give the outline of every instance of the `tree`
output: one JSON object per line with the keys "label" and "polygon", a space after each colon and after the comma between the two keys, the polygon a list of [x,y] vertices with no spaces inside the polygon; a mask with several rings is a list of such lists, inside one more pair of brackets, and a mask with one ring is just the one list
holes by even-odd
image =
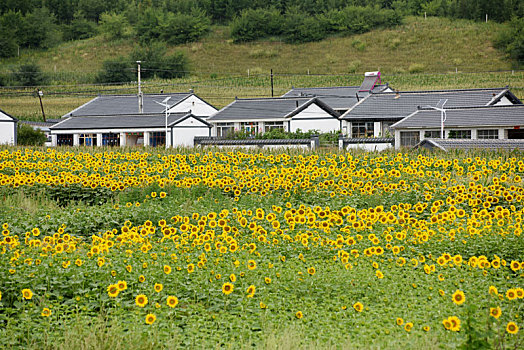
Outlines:
{"label": "tree", "polygon": [[179,51],[171,55],[165,57],[162,64],[162,68],[157,74],[158,78],[170,79],[183,77],[187,75],[189,70],[188,65],[188,60],[186,56],[183,52]]}
{"label": "tree", "polygon": [[506,27],[499,35],[495,42],[496,47],[505,51],[510,57],[516,61],[517,65],[521,65],[524,64],[524,18],[518,18],[516,17],[508,23]]}
{"label": "tree", "polygon": [[16,70],[13,71],[13,77],[15,85],[24,86],[38,86],[46,84],[48,79],[41,69],[36,63],[32,62],[28,62],[19,66]]}
{"label": "tree", "polygon": [[47,8],[44,7],[40,8],[36,8],[24,17],[23,25],[21,29],[21,42],[23,46],[35,48],[49,48],[57,44],[61,41],[61,36],[58,27],[55,23],[55,17]]}
{"label": "tree", "polygon": [[65,41],[86,39],[92,36],[96,33],[96,24],[93,22],[86,19],[80,11],[74,14],[74,18],[69,25],[64,25],[62,29],[63,33],[63,38]]}
{"label": "tree", "polygon": [[126,57],[122,56],[114,60],[107,60],[103,62],[102,68],[95,79],[96,83],[110,83],[129,82],[134,80],[135,76],[131,63]]}
{"label": "tree", "polygon": [[25,146],[43,146],[47,140],[47,138],[42,130],[33,129],[31,126],[24,124],[18,124],[17,131],[17,144]]}
{"label": "tree", "polygon": [[109,39],[120,39],[126,37],[129,33],[129,24],[127,20],[123,14],[109,13],[103,13],[100,18],[99,27],[99,31]]}

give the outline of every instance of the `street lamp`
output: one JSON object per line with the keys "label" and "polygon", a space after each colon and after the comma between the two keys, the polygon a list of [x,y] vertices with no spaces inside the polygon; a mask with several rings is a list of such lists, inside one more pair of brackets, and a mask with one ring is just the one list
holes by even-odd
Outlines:
{"label": "street lamp", "polygon": [[167,102],[169,101],[171,97],[167,97],[161,102],[154,101],[157,103],[165,107],[165,144],[166,150],[168,146],[167,142],[168,126],[168,110],[170,106],[169,105]]}
{"label": "street lamp", "polygon": [[448,100],[449,99],[442,100],[441,98],[437,104],[436,106],[426,106],[426,108],[428,108],[442,112],[441,113],[441,139],[444,139],[444,123],[446,120],[447,116],[444,106]]}

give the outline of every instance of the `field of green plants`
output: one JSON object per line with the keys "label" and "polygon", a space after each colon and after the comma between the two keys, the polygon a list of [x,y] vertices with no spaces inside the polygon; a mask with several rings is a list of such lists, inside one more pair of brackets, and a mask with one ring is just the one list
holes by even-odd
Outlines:
{"label": "field of green plants", "polygon": [[[163,80],[151,80],[142,84],[144,93],[175,92],[186,92],[193,89],[196,94],[216,107],[221,108],[232,102],[236,98],[271,97],[271,77],[268,71],[263,74],[241,74],[215,78],[193,76],[173,81]],[[430,74],[403,74],[383,75],[383,82],[400,91],[502,87],[508,85],[513,93],[520,99],[524,99],[524,71],[507,71],[501,72]],[[44,95],[42,99],[46,118],[58,118],[94,98],[99,94],[137,94],[137,84],[119,85],[61,85],[42,88]],[[359,86],[363,79],[363,74],[325,74],[317,75],[311,74],[291,75],[275,73],[273,79],[273,96],[281,96],[293,87],[346,86]],[[32,88],[5,88],[0,91],[0,108],[21,120],[43,120],[39,99]]]}
{"label": "field of green plants", "polygon": [[259,348],[488,348],[517,349],[522,347],[524,267],[522,231],[524,162],[520,153],[473,152],[469,153],[359,153],[279,151],[257,152],[196,149],[10,148],[0,148],[0,347],[5,348],[80,348],[129,349],[190,347]]}

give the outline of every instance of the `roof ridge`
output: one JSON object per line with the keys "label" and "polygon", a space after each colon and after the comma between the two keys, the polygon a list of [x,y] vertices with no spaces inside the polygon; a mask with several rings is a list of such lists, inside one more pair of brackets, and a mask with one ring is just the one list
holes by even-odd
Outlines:
{"label": "roof ridge", "polygon": [[375,93],[373,94],[374,96],[381,95],[391,95],[411,93],[430,93],[453,92],[457,92],[480,91],[491,91],[496,90],[498,91],[509,90],[508,87],[499,87],[495,88],[483,88],[461,89],[453,89],[431,90],[415,90],[401,91],[383,92],[385,91]]}
{"label": "roof ridge", "polygon": [[278,97],[269,97],[249,98],[237,98],[232,102],[239,101],[261,101],[280,100],[296,100],[298,99],[309,100],[316,97],[310,96],[289,96],[283,97],[285,96],[282,96]]}
{"label": "roof ridge", "polygon": [[[488,109],[505,108],[509,108],[524,107],[524,104],[513,104],[509,105],[493,105],[471,106],[457,106],[446,108],[442,108],[445,110],[455,110],[476,109]],[[418,106],[418,110],[421,111],[435,111],[435,109],[427,107],[424,107]]]}

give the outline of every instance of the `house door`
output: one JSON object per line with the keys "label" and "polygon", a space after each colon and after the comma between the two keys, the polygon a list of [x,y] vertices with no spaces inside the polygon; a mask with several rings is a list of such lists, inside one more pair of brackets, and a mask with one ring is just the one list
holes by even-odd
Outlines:
{"label": "house door", "polygon": [[524,129],[511,129],[513,130],[508,130],[508,139],[524,139]]}

